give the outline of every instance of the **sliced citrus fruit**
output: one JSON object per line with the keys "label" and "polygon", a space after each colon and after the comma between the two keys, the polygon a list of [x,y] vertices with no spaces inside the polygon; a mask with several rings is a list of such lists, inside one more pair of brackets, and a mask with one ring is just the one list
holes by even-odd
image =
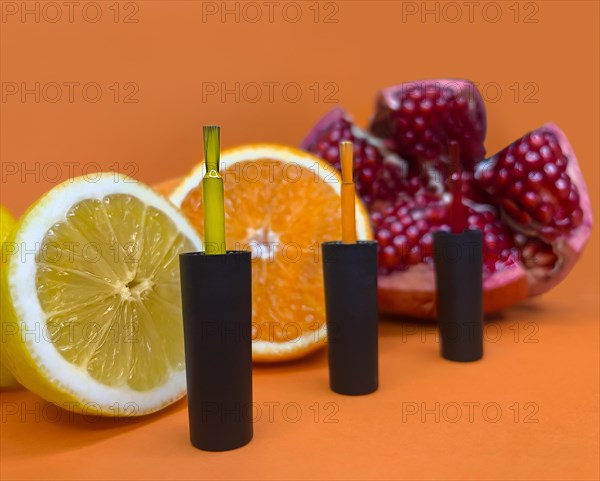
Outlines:
{"label": "sliced citrus fruit", "polygon": [[[300,357],[326,343],[324,299],[320,247],[321,242],[340,239],[340,178],[332,166],[311,155],[293,148],[266,144],[244,146],[223,152],[221,158],[221,172],[224,180],[227,248],[231,250],[250,249],[253,253],[252,275],[253,317],[253,359],[260,361],[277,361]],[[181,208],[199,232],[203,230],[202,182],[204,163],[200,163],[172,192],[171,200]],[[372,235],[367,212],[358,199],[355,208],[358,239],[370,239]]]}
{"label": "sliced citrus fruit", "polygon": [[[7,258],[6,252],[8,251],[8,247],[5,243],[9,236],[15,224],[15,220],[10,213],[4,206],[0,205],[0,247],[2,248],[0,253],[1,257],[0,262],[0,283],[2,278],[1,275],[2,271],[4,271]],[[6,366],[0,350],[0,389],[14,389],[18,387],[18,383],[10,371]],[[4,312],[6,303],[1,290],[0,291],[0,322],[4,322],[5,316]]]}
{"label": "sliced citrus fruit", "polygon": [[105,173],[94,183],[80,177],[61,184],[40,198],[24,215],[11,236],[15,250],[9,258],[3,285],[8,306],[7,320],[3,320],[2,348],[18,381],[44,398],[70,410],[103,415],[141,415],[156,411],[185,395],[185,375],[178,253],[201,249],[200,238],[184,216],[165,198],[132,179],[112,173]]}

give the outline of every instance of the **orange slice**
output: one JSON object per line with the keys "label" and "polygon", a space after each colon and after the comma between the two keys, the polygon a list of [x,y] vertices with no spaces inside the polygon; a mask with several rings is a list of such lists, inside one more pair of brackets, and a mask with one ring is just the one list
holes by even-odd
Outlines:
{"label": "orange slice", "polygon": [[[260,361],[279,361],[300,357],[326,344],[325,315],[320,242],[341,239],[340,204],[341,179],[333,167],[320,159],[297,149],[275,145],[248,145],[223,152],[221,158],[221,172],[224,179],[227,249],[232,250],[251,250],[253,254],[253,359]],[[202,236],[203,230],[202,180],[204,165],[203,161],[172,192],[171,199],[183,212]],[[357,198],[355,207],[357,238],[372,239],[368,214],[361,202]]]}

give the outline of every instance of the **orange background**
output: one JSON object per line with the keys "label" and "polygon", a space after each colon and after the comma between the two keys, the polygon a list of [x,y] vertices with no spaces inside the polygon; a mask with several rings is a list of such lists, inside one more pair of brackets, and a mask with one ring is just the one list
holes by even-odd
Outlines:
{"label": "orange background", "polygon": [[[297,11],[280,1],[270,23],[268,8],[261,1],[262,19],[252,24],[257,11],[239,3],[240,17],[202,16],[210,1],[139,1],[135,2],[98,2],[103,17],[92,23],[97,11],[78,1],[71,21],[63,2],[61,19],[43,2],[27,2],[28,9],[40,8],[39,23],[31,13],[22,22],[21,2],[3,2],[0,41],[2,91],[0,143],[2,167],[1,202],[17,215],[42,193],[72,174],[117,168],[151,184],[186,173],[201,156],[201,124],[222,124],[224,147],[246,142],[273,141],[296,145],[319,116],[335,105],[342,105],[364,124],[370,115],[376,89],[402,81],[441,77],[468,77],[483,86],[488,110],[487,150],[490,154],[549,119],[559,124],[569,136],[587,180],[597,222],[599,175],[599,2],[477,2],[471,22],[467,4],[457,1],[462,18],[455,23],[457,8],[433,1],[425,7],[440,12],[422,18],[423,2],[370,1],[298,2],[303,17],[295,24],[290,21]],[[224,479],[384,478],[389,479],[599,479],[599,248],[596,228],[583,257],[568,279],[547,295],[507,310],[489,320],[484,361],[472,364],[456,364],[440,359],[435,336],[428,326],[392,318],[381,320],[380,366],[381,388],[376,394],[358,398],[343,397],[328,391],[325,352],[287,366],[255,367],[255,401],[262,411],[251,445],[225,454],[195,451],[188,442],[185,400],[160,414],[129,422],[56,414],[31,393],[2,393],[0,471],[1,479],[123,479],[127,478]],[[72,103],[65,82],[98,83],[103,97],[93,104],[76,85]],[[240,98],[201,95],[210,81],[231,89],[240,81]],[[268,82],[299,85],[303,97],[294,103],[275,85],[272,101],[268,98]],[[40,82],[40,98],[8,94],[15,85],[31,89]],[[263,99],[253,103],[252,82],[262,86]],[[53,81],[61,85],[63,98],[54,103]],[[471,423],[466,403],[479,403]],[[136,103],[123,102],[136,89]],[[269,420],[267,403],[273,403],[274,418]],[[462,408],[461,418],[455,422],[456,404]],[[498,405],[503,417],[492,423]],[[302,417],[291,423],[299,405]],[[406,414],[416,406],[419,414]]]}

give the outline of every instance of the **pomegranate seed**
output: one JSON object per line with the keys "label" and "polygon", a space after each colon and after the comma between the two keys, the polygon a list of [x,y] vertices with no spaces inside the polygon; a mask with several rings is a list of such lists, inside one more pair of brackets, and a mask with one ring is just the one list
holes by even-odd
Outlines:
{"label": "pomegranate seed", "polygon": [[478,223],[480,219],[479,216],[475,215],[470,215],[467,219],[468,224],[471,225],[477,226],[479,227]]}
{"label": "pomegranate seed", "polygon": [[378,242],[382,247],[386,247],[387,246],[391,243],[392,237],[390,233],[387,229],[380,229],[377,233],[376,237]]}
{"label": "pomegranate seed", "polygon": [[521,194],[524,190],[524,185],[522,181],[515,181],[509,188],[508,192],[509,194],[512,198],[519,198]]}
{"label": "pomegranate seed", "polygon": [[411,216],[409,215],[404,215],[400,220],[403,225],[407,227],[411,225],[413,222],[413,220]]}
{"label": "pomegranate seed", "polygon": [[537,171],[533,171],[528,173],[528,182],[529,186],[535,189],[540,188],[544,179],[544,175],[541,172]]}
{"label": "pomegranate seed", "polygon": [[498,174],[497,185],[498,188],[501,189],[508,185],[511,180],[510,174],[507,168],[501,168]]}
{"label": "pomegranate seed", "polygon": [[393,246],[385,246],[383,249],[383,262],[385,266],[391,269],[397,264],[398,258],[398,257]]}
{"label": "pomegranate seed", "polygon": [[576,186],[572,186],[572,190],[570,192],[568,198],[569,203],[570,201],[570,205],[574,208],[579,206],[579,195],[575,187]]}
{"label": "pomegranate seed", "polygon": [[433,253],[433,237],[431,233],[427,233],[421,238],[420,243],[420,245],[422,252],[424,256],[431,256]]}
{"label": "pomegranate seed", "polygon": [[524,160],[528,163],[528,167],[533,168],[539,168],[541,164],[541,158],[539,154],[537,152],[533,151],[529,151],[524,155]]}
{"label": "pomegranate seed", "polygon": [[515,163],[515,156],[510,153],[508,153],[502,160],[502,166],[505,167],[512,167]]}
{"label": "pomegranate seed", "polygon": [[437,222],[441,221],[444,217],[445,213],[441,208],[437,207],[432,207],[427,209],[426,214],[429,219],[433,222]]}
{"label": "pomegranate seed", "polygon": [[529,192],[526,192],[523,198],[523,203],[526,207],[530,211],[535,209],[539,204],[540,203],[540,199],[539,195],[535,192],[531,191],[527,191]]}
{"label": "pomegranate seed", "polygon": [[570,184],[568,179],[565,179],[561,177],[554,184],[558,194],[559,198],[564,199],[568,198],[570,191]]}
{"label": "pomegranate seed", "polygon": [[420,104],[419,104],[421,112],[425,113],[429,113],[432,110],[433,106],[432,100],[428,98],[424,98],[426,99],[421,100]]}
{"label": "pomegranate seed", "polygon": [[408,241],[412,244],[414,244],[419,238],[419,229],[415,226],[413,225],[409,225],[406,230],[406,234]]}
{"label": "pomegranate seed", "polygon": [[407,99],[402,102],[402,108],[401,106],[402,111],[403,111],[407,113],[412,113],[415,109],[416,108],[415,104],[412,100],[408,99]]}
{"label": "pomegranate seed", "polygon": [[543,145],[544,141],[544,138],[542,134],[538,132],[534,132],[530,134],[529,139],[529,140],[531,147],[535,148],[539,148]]}
{"label": "pomegranate seed", "polygon": [[561,155],[555,160],[555,164],[559,170],[561,172],[565,172],[567,165],[568,162],[567,161],[566,157],[565,157]]}
{"label": "pomegranate seed", "polygon": [[546,176],[550,182],[554,182],[558,177],[560,174],[555,164],[551,163],[546,163],[543,169]]}
{"label": "pomegranate seed", "polygon": [[420,247],[418,246],[419,245],[411,247],[411,248],[408,255],[408,262],[413,265],[421,262],[422,258]]}
{"label": "pomegranate seed", "polygon": [[513,167],[512,172],[512,177],[515,179],[521,179],[526,176],[525,175],[525,169],[523,165],[519,163],[515,163]]}
{"label": "pomegranate seed", "polygon": [[400,236],[396,236],[393,240],[393,244],[398,255],[402,256],[406,256],[408,252],[409,248],[408,239],[403,235],[398,235]]}
{"label": "pomegranate seed", "polygon": [[554,208],[549,202],[545,202],[540,205],[538,209],[534,211],[534,218],[539,222],[543,224],[548,224],[552,218],[554,213]]}
{"label": "pomegranate seed", "polygon": [[493,253],[495,253],[497,249],[497,239],[495,235],[490,233],[484,236],[484,240],[489,250]]}
{"label": "pomegranate seed", "polygon": [[429,225],[427,221],[423,219],[420,219],[415,222],[415,225],[418,230],[420,234],[422,234],[428,231],[430,226]]}
{"label": "pomegranate seed", "polygon": [[404,226],[399,222],[394,220],[390,226],[390,230],[391,234],[395,236],[395,235],[399,234],[404,230]]}
{"label": "pomegranate seed", "polygon": [[554,164],[550,164],[546,162],[550,162],[553,158],[553,155],[552,150],[549,146],[545,145],[544,145],[540,148],[539,152],[543,160],[543,161],[547,163],[544,165],[550,165],[557,166]]}
{"label": "pomegranate seed", "polygon": [[572,212],[571,217],[572,226],[575,228],[582,224],[583,218],[583,213],[582,208],[578,207]]}

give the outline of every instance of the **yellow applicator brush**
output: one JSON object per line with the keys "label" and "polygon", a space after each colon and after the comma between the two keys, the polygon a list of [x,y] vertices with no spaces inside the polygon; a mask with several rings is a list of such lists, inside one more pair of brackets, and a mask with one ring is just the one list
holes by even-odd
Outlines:
{"label": "yellow applicator brush", "polygon": [[377,300],[377,241],[357,240],[355,224],[356,199],[353,178],[353,143],[345,141],[339,144],[342,172],[341,199],[341,219],[342,241],[324,242],[322,246],[328,344],[328,356],[330,387],[334,392],[349,395],[360,395],[370,393],[378,389],[378,323]]}
{"label": "yellow applicator brush", "polygon": [[204,144],[204,149],[206,172],[202,181],[203,187],[204,222],[205,246],[205,253],[211,255],[226,254],[225,227],[224,202],[224,195],[223,180],[220,174],[220,127],[216,126],[203,126]]}

